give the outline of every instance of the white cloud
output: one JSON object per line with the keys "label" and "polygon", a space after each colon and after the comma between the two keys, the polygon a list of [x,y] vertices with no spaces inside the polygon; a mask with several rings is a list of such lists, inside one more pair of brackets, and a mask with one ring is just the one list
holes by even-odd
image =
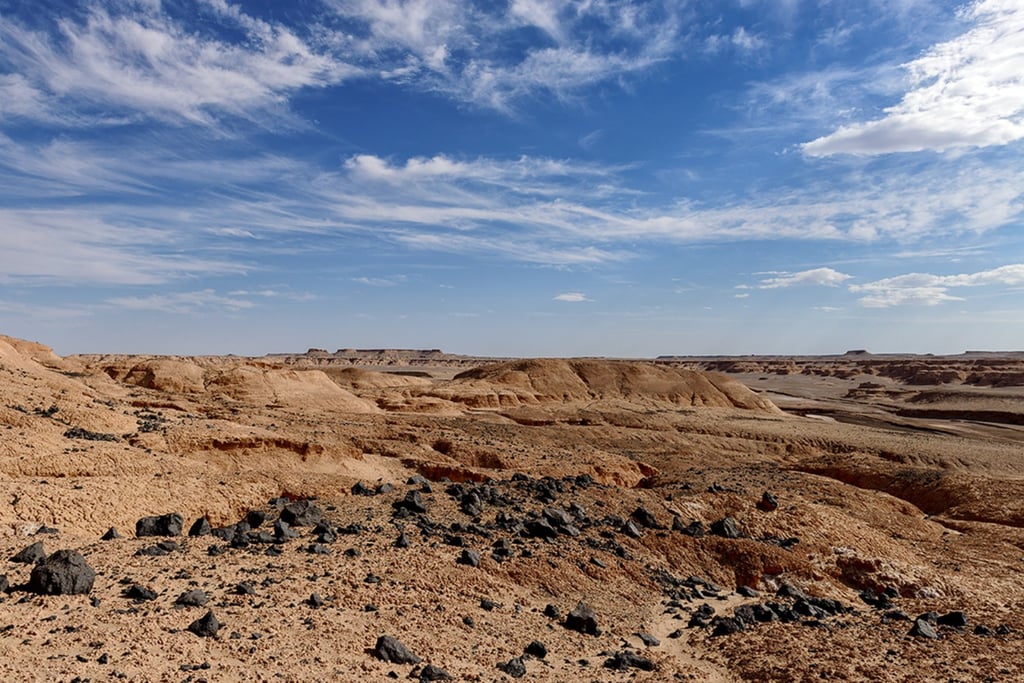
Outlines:
{"label": "white cloud", "polygon": [[592,301],[584,293],[578,292],[567,292],[556,295],[552,300],[564,302],[576,303]]}
{"label": "white cloud", "polygon": [[[324,33],[336,52],[369,69],[375,64],[379,76],[437,92],[476,105],[511,112],[519,99],[548,93],[565,100],[594,84],[608,82],[648,70],[681,51],[679,8],[674,3],[657,0],[640,5],[626,0],[591,0],[582,4],[557,0],[519,0],[509,3],[457,3],[446,0],[327,0],[343,28]],[[545,41],[523,40],[522,30],[533,28],[545,37]]]}
{"label": "white cloud", "polygon": [[853,277],[827,267],[814,269],[793,273],[779,273],[774,277],[762,280],[757,286],[761,289],[774,289],[805,285],[836,287]]}
{"label": "white cloud", "polygon": [[224,296],[211,289],[206,289],[198,291],[158,294],[139,297],[118,297],[107,299],[107,303],[117,308],[129,310],[144,310],[183,314],[193,313],[204,310],[219,310],[236,311],[254,308],[256,304],[249,300],[234,296]]}
{"label": "white cloud", "polygon": [[739,26],[730,34],[711,34],[705,41],[705,49],[710,54],[717,54],[731,48],[741,53],[750,53],[762,50],[768,46],[768,42],[761,36],[750,33],[745,27]]}
{"label": "white cloud", "polygon": [[934,46],[923,56],[904,65],[910,86],[899,103],[885,110],[885,116],[879,119],[842,126],[832,133],[804,144],[803,151],[810,156],[827,156],[835,154],[878,154],[1004,145],[1024,137],[1024,6],[1017,0],[982,0],[965,9],[964,17],[974,23],[973,27],[955,39]]}
{"label": "white cloud", "polygon": [[1,83],[0,115],[75,123],[60,112],[71,103],[82,123],[102,122],[111,108],[177,123],[213,124],[221,114],[250,118],[272,112],[284,113],[287,95],[303,87],[323,87],[360,74],[361,70],[331,56],[318,53],[286,27],[257,21],[223,2],[210,3],[247,34],[247,40],[231,44],[187,28],[155,6],[126,5],[116,14],[95,6],[81,22],[67,17],[58,21],[55,36],[25,28],[8,18],[0,17],[0,58],[10,64],[16,76],[6,75]]}
{"label": "white cloud", "polygon": [[17,282],[66,285],[83,284],[153,285],[184,277],[245,272],[245,265],[199,256],[185,256],[180,253],[183,236],[141,223],[123,224],[108,221],[101,211],[76,209],[46,210],[0,209],[3,245],[0,251],[0,282]]}
{"label": "white cloud", "polygon": [[395,287],[403,278],[399,277],[395,278],[383,278],[361,277],[352,278],[352,281],[364,285],[374,287]]}
{"label": "white cloud", "polygon": [[1012,264],[993,269],[972,273],[943,276],[925,273],[910,273],[863,284],[849,286],[849,291],[865,295],[858,301],[865,307],[880,308],[914,304],[934,306],[948,301],[960,301],[965,299],[948,293],[952,289],[991,286],[1015,287],[1024,285],[1024,264]]}

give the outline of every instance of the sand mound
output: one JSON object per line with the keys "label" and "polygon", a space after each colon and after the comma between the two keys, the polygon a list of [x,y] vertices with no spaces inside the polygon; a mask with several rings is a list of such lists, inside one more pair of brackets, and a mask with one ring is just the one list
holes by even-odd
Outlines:
{"label": "sand mound", "polygon": [[[567,402],[625,398],[671,403],[676,405],[747,409],[777,413],[777,408],[768,400],[760,397],[739,382],[718,374],[668,367],[642,362],[587,360],[539,359],[508,362],[467,371],[456,376],[453,385],[463,382],[473,386],[475,382],[486,382],[500,398],[502,390],[512,393],[523,403]],[[507,400],[499,403],[506,405],[511,402]]]}
{"label": "sand mound", "polygon": [[246,365],[217,372],[207,376],[207,388],[212,394],[244,402],[296,406],[313,406],[346,412],[359,413],[378,412],[377,406],[340,387],[320,370],[305,371],[268,369]]}
{"label": "sand mound", "polygon": [[343,387],[359,390],[371,390],[429,386],[432,382],[426,378],[382,372],[378,372],[349,367],[350,368],[328,368],[323,371],[330,379]]}
{"label": "sand mound", "polygon": [[120,381],[142,387],[170,393],[176,393],[197,394],[205,391],[204,372],[203,368],[192,362],[174,359],[157,359],[143,362],[133,366]]}

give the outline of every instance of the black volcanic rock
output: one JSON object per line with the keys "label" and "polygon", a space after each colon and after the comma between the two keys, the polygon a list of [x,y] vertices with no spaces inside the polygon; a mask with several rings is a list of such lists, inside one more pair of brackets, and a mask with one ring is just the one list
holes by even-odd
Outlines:
{"label": "black volcanic rock", "polygon": [[481,560],[481,555],[478,551],[469,549],[464,549],[457,561],[457,563],[473,567],[478,567]]}
{"label": "black volcanic rock", "polygon": [[37,541],[21,550],[10,558],[12,562],[28,564],[35,564],[45,558],[45,553],[42,541]]}
{"label": "black volcanic rock", "polygon": [[598,625],[596,615],[594,611],[584,603],[580,602],[567,616],[564,623],[565,628],[589,635],[597,636],[601,634],[601,630]]}
{"label": "black volcanic rock", "polygon": [[735,519],[731,517],[726,517],[711,524],[710,530],[712,534],[726,538],[733,539],[739,538],[741,534]]}
{"label": "black volcanic rock", "polygon": [[177,536],[182,534],[183,520],[181,515],[177,513],[170,513],[165,515],[144,517],[140,519],[136,522],[136,537],[153,536]]}
{"label": "black volcanic rock", "polygon": [[204,616],[194,621],[187,627],[189,631],[200,637],[215,637],[221,626],[211,609]]}
{"label": "black volcanic rock", "polygon": [[452,680],[452,676],[444,669],[432,664],[428,664],[419,671],[419,679],[421,682],[444,681]]}
{"label": "black volcanic rock", "polygon": [[637,523],[646,528],[653,529],[662,529],[664,528],[658,521],[651,511],[643,507],[637,507],[631,514],[631,518]]}
{"label": "black volcanic rock", "polygon": [[497,664],[497,668],[504,673],[514,678],[521,678],[527,674],[525,663],[522,657],[515,657],[507,662]]}
{"label": "black volcanic rock", "polygon": [[619,671],[625,671],[629,669],[634,668],[646,671],[653,671],[654,665],[651,660],[628,650],[624,650],[615,653],[613,656],[605,660],[603,667]]}
{"label": "black volcanic rock", "polygon": [[397,510],[404,510],[413,514],[425,514],[427,511],[422,495],[419,491],[409,491],[403,500],[393,502],[393,507]]}
{"label": "black volcanic rock", "polygon": [[155,591],[148,587],[137,584],[133,584],[123,591],[123,596],[127,598],[139,602],[155,600],[159,595]]}
{"label": "black volcanic rock", "polygon": [[197,519],[191,526],[188,532],[188,536],[193,537],[198,537],[211,534],[212,530],[208,520],[205,516]]}
{"label": "black volcanic rock", "polygon": [[314,526],[322,519],[323,511],[310,500],[306,499],[293,501],[285,506],[280,513],[280,519],[291,526]]}
{"label": "black volcanic rock", "polygon": [[541,641],[534,640],[525,647],[524,651],[525,653],[538,659],[544,659],[548,653],[547,647]]}
{"label": "black volcanic rock", "polygon": [[203,591],[198,589],[194,589],[185,592],[177,597],[174,604],[178,606],[189,607],[200,607],[206,605],[208,601],[208,595]]}
{"label": "black volcanic rock", "polygon": [[772,512],[778,509],[779,505],[777,498],[770,492],[766,491],[763,494],[762,499],[758,502],[757,507],[760,510],[767,512]]}
{"label": "black volcanic rock", "polygon": [[927,620],[922,618],[918,618],[909,632],[909,635],[927,639],[937,639],[939,637],[931,623]]}
{"label": "black volcanic rock", "polygon": [[92,589],[96,574],[80,553],[74,550],[58,550],[33,568],[27,588],[32,592],[53,595],[88,594]]}
{"label": "black volcanic rock", "polygon": [[386,662],[397,664],[417,664],[421,662],[421,658],[417,656],[406,646],[401,641],[391,636],[383,635],[379,637],[373,650],[373,654],[379,659]]}

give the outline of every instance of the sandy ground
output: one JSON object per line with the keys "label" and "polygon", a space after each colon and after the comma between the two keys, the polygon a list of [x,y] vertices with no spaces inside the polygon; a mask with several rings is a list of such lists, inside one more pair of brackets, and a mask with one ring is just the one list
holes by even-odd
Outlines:
{"label": "sandy ground", "polygon": [[[33,564],[4,560],[10,589],[0,597],[0,676],[7,680],[265,681],[430,679],[433,664],[458,681],[512,680],[521,662],[526,680],[637,681],[967,681],[1024,679],[1024,443],[1023,358],[974,355],[958,358],[701,359],[509,361],[447,357],[436,352],[317,353],[261,358],[56,357],[45,346],[0,337],[0,551],[7,559],[39,540],[48,554],[63,548],[79,550],[97,575],[88,595],[40,595],[26,590]],[[203,516],[215,527],[233,526],[254,510],[267,520],[252,530],[233,528],[234,544],[218,536],[134,537],[136,519],[175,512],[187,528]],[[325,525],[295,526],[296,538],[276,539],[272,526],[288,502],[314,498]],[[396,636],[422,660],[419,664],[388,664],[372,652],[381,635]],[[967,626],[933,625],[937,639],[909,635],[916,618],[933,611],[932,619],[963,611]],[[581,600],[595,611],[600,636],[567,629],[565,617]],[[187,626],[210,610],[222,625],[215,637],[198,637]],[[605,667],[624,651],[652,670]],[[205,592],[203,607],[175,604],[189,589]],[[178,545],[159,557],[137,553],[167,540]],[[522,654],[533,640],[545,644],[545,658]],[[424,508],[413,512],[400,503],[415,491]],[[153,590],[153,600],[133,599],[135,585]],[[776,510],[759,504],[766,490],[779,502]],[[729,516],[738,534],[712,526]],[[110,526],[123,538],[100,541]],[[738,632],[713,636],[732,622]]]}

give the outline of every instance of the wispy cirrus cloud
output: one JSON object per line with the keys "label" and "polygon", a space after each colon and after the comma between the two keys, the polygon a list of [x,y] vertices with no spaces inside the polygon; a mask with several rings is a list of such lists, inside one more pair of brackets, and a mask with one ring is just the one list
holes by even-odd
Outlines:
{"label": "wispy cirrus cloud", "polygon": [[[383,80],[413,89],[433,91],[463,103],[512,112],[518,100],[544,93],[566,100],[590,86],[642,73],[680,52],[678,10],[673,3],[658,0],[638,6],[624,0],[603,0],[584,4],[517,0],[506,7],[484,3],[454,3],[435,0],[327,0],[317,22],[290,25],[283,20],[261,18],[226,0],[193,0],[180,5],[143,2],[91,3],[90,8],[68,13],[49,27],[29,27],[8,16],[0,16],[0,120],[19,119],[68,127],[122,124],[151,118],[175,125],[221,126],[225,119],[240,118],[268,126],[299,122],[289,110],[290,97],[301,90],[334,87],[355,79]],[[240,33],[244,40],[227,40],[223,33]]]}
{"label": "wispy cirrus cloud", "polygon": [[341,26],[329,34],[336,49],[357,59],[375,60],[381,77],[432,90],[460,101],[504,111],[512,111],[519,99],[545,93],[565,100],[593,85],[640,74],[676,55],[682,50],[680,6],[659,0],[639,4],[622,0],[600,0],[584,3],[543,0],[515,0],[509,4],[455,3],[438,0],[403,2],[392,0],[327,0]]}
{"label": "wispy cirrus cloud", "polygon": [[964,297],[953,295],[950,290],[991,286],[1010,287],[1024,287],[1024,264],[1012,264],[984,271],[951,275],[938,275],[927,273],[912,273],[849,286],[851,292],[864,295],[858,300],[861,305],[871,308],[884,308],[905,305],[921,305],[932,306],[951,301],[963,301]]}
{"label": "wispy cirrus cloud", "polygon": [[253,308],[257,305],[252,301],[241,296],[221,295],[211,288],[197,291],[153,294],[145,296],[116,297],[107,299],[106,303],[115,308],[138,311],[155,311],[168,313],[185,314],[214,310],[239,311]]}
{"label": "wispy cirrus cloud", "polygon": [[[288,27],[256,20],[225,2],[210,2],[206,4],[247,36],[246,42],[226,42],[170,15],[157,3],[134,3],[95,5],[82,16],[61,18],[52,31],[28,29],[8,17],[0,17],[0,65],[9,71],[0,87],[10,97],[0,99],[0,117],[25,117],[69,125],[103,124],[112,109],[129,117],[149,117],[173,123],[213,124],[221,114],[251,119],[269,113],[284,114],[289,94],[306,87],[324,87],[361,74],[359,67],[314,49]],[[61,113],[64,108],[76,112],[71,116]]]}
{"label": "wispy cirrus cloud", "polygon": [[85,212],[74,209],[32,210],[0,209],[0,223],[3,227],[3,247],[0,251],[0,281],[69,286],[79,284],[154,285],[189,276],[236,274],[246,271],[244,263],[206,256],[184,255],[180,252],[185,234],[142,224],[107,220],[101,210]]}
{"label": "wispy cirrus cloud", "polygon": [[899,103],[887,108],[882,118],[843,125],[833,132],[801,145],[808,156],[827,156],[837,154],[859,154],[868,155],[929,150],[943,151],[958,148],[1000,146],[1024,138],[1024,45],[1024,7],[1016,0],[981,0],[964,9],[963,18],[972,25],[966,32],[952,40],[935,45],[921,57],[904,64],[909,88]]}

